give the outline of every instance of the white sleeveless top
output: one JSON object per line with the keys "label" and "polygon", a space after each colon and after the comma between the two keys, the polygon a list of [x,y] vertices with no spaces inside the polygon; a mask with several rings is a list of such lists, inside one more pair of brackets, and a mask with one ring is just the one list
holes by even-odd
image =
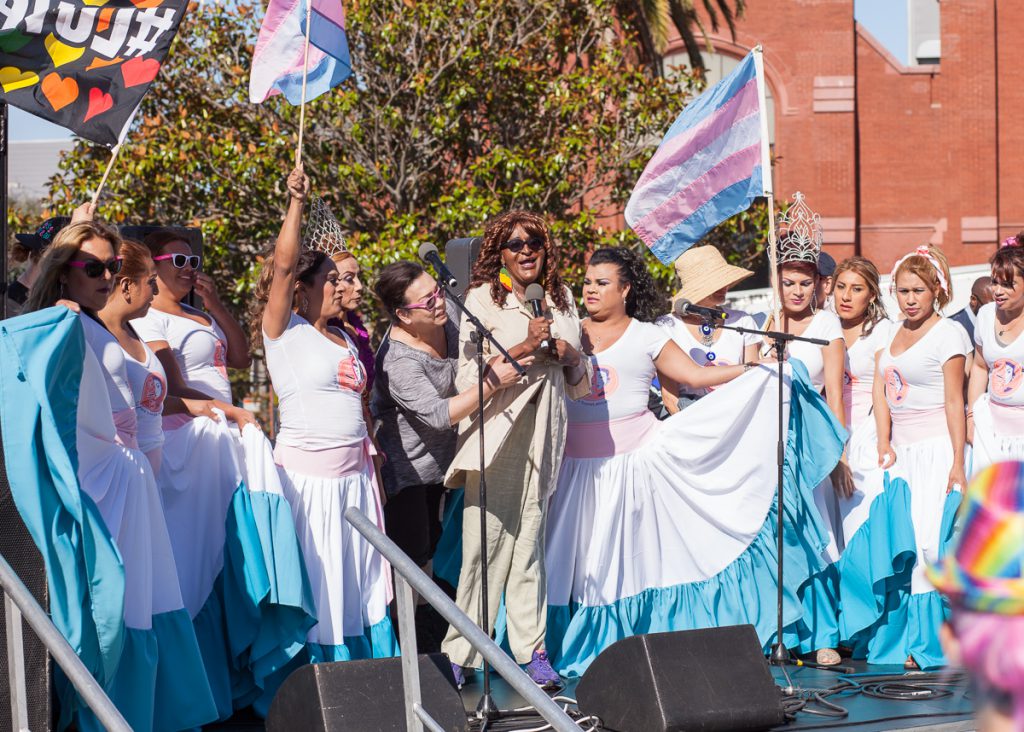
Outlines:
{"label": "white sleeveless top", "polygon": [[80,313],[80,319],[82,323],[86,341],[94,352],[102,368],[112,411],[115,415],[128,409],[134,409],[135,401],[127,372],[127,356],[114,336],[103,326],[86,313]]}
{"label": "white sleeveless top", "polygon": [[221,328],[211,316],[203,311],[183,305],[185,310],[209,321],[209,324],[201,324],[189,318],[173,315],[151,308],[143,318],[131,322],[140,338],[147,342],[164,341],[168,343],[187,386],[230,404],[232,400],[231,386],[227,370],[227,339]]}
{"label": "white sleeveless top", "polygon": [[354,343],[342,332],[348,347],[342,347],[323,335],[304,319],[292,313],[286,331],[276,340],[263,335],[267,368],[279,400],[281,427],[277,440],[280,444],[307,450],[319,450],[353,446],[362,442],[367,436],[361,395],[366,386],[367,376]]}
{"label": "white sleeveless top", "polygon": [[[760,336],[722,329],[718,338],[711,346],[705,346],[699,339],[695,337],[684,322],[673,314],[660,317],[656,322],[671,338],[674,342],[701,367],[743,364],[744,350],[747,345],[760,343]],[[751,316],[742,311],[725,309],[727,316],[726,325],[756,329],[757,325]],[[695,396],[704,396],[712,389],[690,389],[680,385],[680,393]]]}
{"label": "white sleeveless top", "polygon": [[990,400],[995,403],[1007,406],[1024,406],[1024,391],[1021,387],[1024,380],[1024,335],[1018,335],[1015,340],[1007,344],[1002,343],[996,334],[996,303],[988,303],[979,310],[974,335],[976,343],[981,347],[989,372],[988,392]]}
{"label": "white sleeveless top", "polygon": [[[824,388],[824,363],[823,346],[801,341],[793,341],[788,344],[787,351],[789,358],[800,360],[806,368],[812,383],[816,389],[820,391]],[[843,340],[843,334],[840,320],[835,314],[826,310],[818,310],[813,317],[811,322],[801,335],[808,338],[822,339],[830,343],[838,339]]]}
{"label": "white sleeveless top", "polygon": [[619,339],[610,347],[589,357],[593,370],[590,395],[576,401],[566,398],[569,425],[584,423],[604,422],[631,416],[647,411],[651,385],[656,372],[654,362],[670,339],[667,333],[658,326],[633,319]]}
{"label": "white sleeveless top", "polygon": [[[969,355],[973,350],[965,330],[955,321],[944,318],[938,322],[916,343],[897,357],[891,354],[891,339],[879,357],[877,378],[884,378],[886,400],[891,412],[912,411],[929,411],[943,409],[945,405],[945,392],[943,366],[951,357]],[[898,327],[893,329],[893,337],[898,331]]]}
{"label": "white sleeveless top", "polygon": [[876,355],[889,344],[898,325],[890,320],[884,319],[876,323],[868,336],[858,338],[856,342],[846,350],[846,356],[844,376],[844,402],[846,410],[846,425],[851,430],[861,423],[871,413],[876,359]]}

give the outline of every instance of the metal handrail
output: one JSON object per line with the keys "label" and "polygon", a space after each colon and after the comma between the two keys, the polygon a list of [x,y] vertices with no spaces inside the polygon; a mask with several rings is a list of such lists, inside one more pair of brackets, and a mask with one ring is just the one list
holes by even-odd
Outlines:
{"label": "metal handrail", "polygon": [[411,623],[412,607],[411,586],[441,614],[487,661],[551,726],[557,732],[579,732],[579,728],[570,716],[554,701],[468,616],[390,539],[355,506],[345,510],[345,518],[389,561],[396,572],[396,594],[399,606],[399,617],[407,713],[416,718],[408,723],[409,732],[422,730],[420,715],[425,713],[420,706],[420,689],[417,675],[406,676],[406,671],[417,667],[415,637],[415,631]]}
{"label": "metal handrail", "polygon": [[0,555],[0,586],[4,594],[8,664],[13,727],[18,730],[28,730],[25,683],[24,650],[22,635],[22,616],[26,620],[101,724],[110,732],[131,732],[131,727],[75,652],[5,559]]}

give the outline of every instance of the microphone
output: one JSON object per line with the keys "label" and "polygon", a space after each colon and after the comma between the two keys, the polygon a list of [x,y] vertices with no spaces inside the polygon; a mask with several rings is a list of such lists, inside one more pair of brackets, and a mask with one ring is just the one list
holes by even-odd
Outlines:
{"label": "microphone", "polygon": [[685,299],[679,299],[675,306],[675,312],[681,316],[690,315],[697,316],[710,321],[725,321],[728,317],[726,312],[721,309],[696,305]]}
{"label": "microphone", "polygon": [[[545,292],[543,287],[536,283],[528,285],[525,291],[525,298],[533,310],[534,317],[542,317],[544,313],[543,306],[545,298]],[[546,339],[541,344],[540,349],[554,353],[554,343]]]}
{"label": "microphone", "polygon": [[420,259],[432,266],[437,274],[437,279],[449,288],[458,288],[458,283],[457,279],[446,266],[439,256],[438,248],[429,242],[421,244],[418,250],[418,255]]}

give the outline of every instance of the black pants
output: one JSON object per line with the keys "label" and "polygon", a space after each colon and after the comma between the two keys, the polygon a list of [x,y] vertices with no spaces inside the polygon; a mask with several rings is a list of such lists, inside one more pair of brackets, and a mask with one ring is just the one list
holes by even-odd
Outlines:
{"label": "black pants", "polygon": [[389,497],[384,507],[385,532],[407,555],[421,567],[427,564],[433,556],[441,536],[442,528],[440,516],[440,503],[446,488],[441,484],[406,486],[395,497]]}

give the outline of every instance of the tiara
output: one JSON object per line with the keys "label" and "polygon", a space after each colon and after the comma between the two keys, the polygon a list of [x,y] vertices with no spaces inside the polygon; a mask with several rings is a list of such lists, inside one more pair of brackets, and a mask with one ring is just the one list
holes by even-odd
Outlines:
{"label": "tiara", "polygon": [[332,258],[336,255],[349,252],[342,229],[325,201],[319,197],[315,197],[312,202],[305,232],[304,245],[308,248],[325,253],[328,257]]}
{"label": "tiara", "polygon": [[804,194],[798,191],[793,196],[794,203],[784,212],[777,217],[777,233],[778,237],[777,256],[777,265],[792,262],[805,262],[817,264],[823,241],[823,230],[819,214],[813,212],[806,203]]}

